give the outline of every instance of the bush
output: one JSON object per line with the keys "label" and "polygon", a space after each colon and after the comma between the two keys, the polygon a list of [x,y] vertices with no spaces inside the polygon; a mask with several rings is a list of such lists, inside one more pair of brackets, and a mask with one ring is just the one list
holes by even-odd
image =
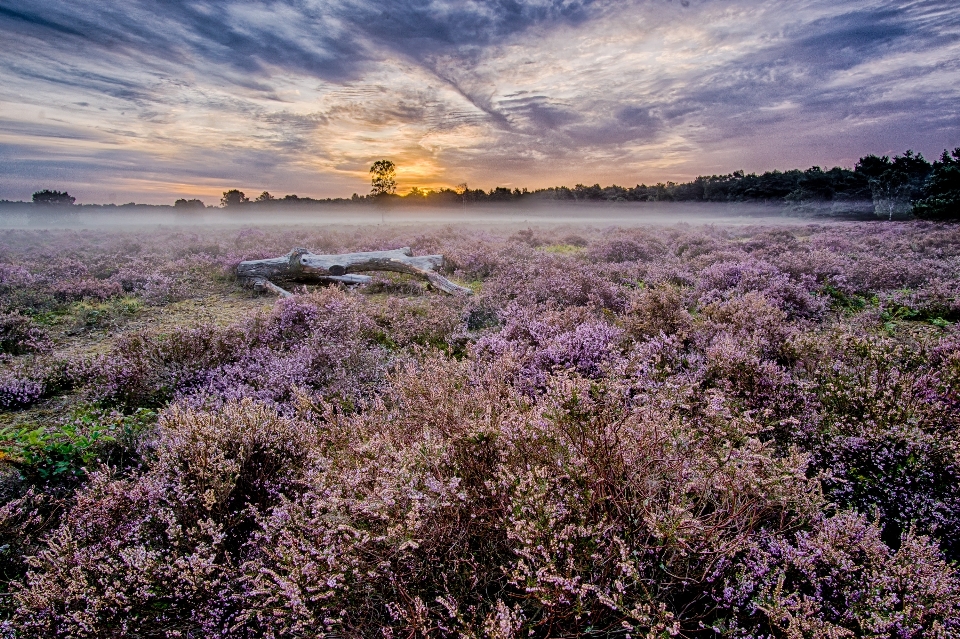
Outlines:
{"label": "bush", "polygon": [[639,338],[654,337],[660,334],[686,336],[692,327],[692,319],[685,306],[681,291],[678,287],[667,284],[655,287],[643,287],[631,297],[627,307],[624,321],[627,331],[633,336]]}
{"label": "bush", "polygon": [[76,378],[77,372],[72,361],[42,357],[31,361],[19,363],[4,371],[0,371],[0,409],[19,409],[28,407],[46,398],[73,388]]}
{"label": "bush", "polygon": [[50,348],[50,341],[45,331],[29,318],[15,311],[11,313],[0,313],[0,354],[19,355],[34,352],[42,352]]}
{"label": "bush", "polygon": [[120,481],[103,472],[95,473],[64,521],[51,535],[46,548],[31,560],[24,587],[15,593],[18,608],[14,622],[21,636],[134,635],[166,634],[173,627],[186,625],[206,634],[230,627],[230,592],[236,583],[235,567],[255,516],[298,487],[294,481],[313,451],[314,431],[278,417],[273,412],[246,402],[227,405],[217,414],[200,414],[176,408],[160,419],[151,470],[141,477]]}
{"label": "bush", "polygon": [[793,318],[819,318],[826,304],[812,293],[813,282],[797,282],[771,264],[751,259],[740,262],[719,262],[704,269],[701,273],[697,288],[700,305],[705,305],[750,292],[758,292]]}
{"label": "bush", "polygon": [[960,581],[929,539],[906,532],[897,552],[893,552],[880,540],[880,531],[861,516],[843,513],[821,520],[812,531],[798,533],[795,538],[769,537],[752,550],[737,580],[724,589],[722,599],[736,620],[728,635],[740,637],[774,634],[793,637],[946,638],[960,632]]}

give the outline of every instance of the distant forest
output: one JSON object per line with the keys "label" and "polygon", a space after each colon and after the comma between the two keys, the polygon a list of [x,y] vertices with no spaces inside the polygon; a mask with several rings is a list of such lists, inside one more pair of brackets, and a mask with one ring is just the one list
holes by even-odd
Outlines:
{"label": "distant forest", "polygon": [[[387,181],[393,188],[382,188],[383,176],[375,177],[374,194],[339,198],[317,199],[292,195],[276,197],[265,191],[252,200],[237,188],[224,192],[219,205],[227,209],[267,209],[335,204],[368,204],[372,202],[441,206],[477,204],[515,203],[523,201],[618,202],[752,202],[772,204],[797,204],[819,202],[872,202],[877,215],[888,219],[913,216],[926,219],[960,219],[960,147],[951,152],[944,151],[940,158],[932,163],[911,151],[893,157],[870,155],[862,157],[853,169],[835,167],[828,170],[815,166],[806,170],[768,171],[760,174],[737,171],[724,175],[701,176],[690,182],[676,183],[639,184],[632,187],[591,185],[559,186],[534,190],[498,187],[486,191],[466,187],[426,190],[415,187],[403,196],[395,194],[392,179],[393,163],[383,160],[376,163],[375,168],[386,164],[391,173]],[[45,190],[33,194],[33,206],[61,210],[66,206],[76,211],[75,198],[64,192]],[[200,200],[179,199],[173,204],[177,210],[187,213],[211,207]],[[131,203],[116,208],[145,207]]]}

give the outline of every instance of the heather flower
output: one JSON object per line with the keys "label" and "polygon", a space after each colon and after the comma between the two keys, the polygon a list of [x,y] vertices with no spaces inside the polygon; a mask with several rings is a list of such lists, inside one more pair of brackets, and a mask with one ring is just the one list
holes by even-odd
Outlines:
{"label": "heather flower", "polygon": [[50,341],[47,333],[28,318],[15,311],[11,313],[0,313],[0,354],[20,355],[26,353],[47,351],[50,347]]}
{"label": "heather flower", "polygon": [[735,295],[741,295],[752,291],[761,293],[791,317],[816,318],[823,312],[825,306],[823,301],[810,292],[816,286],[814,281],[795,281],[773,265],[750,258],[739,262],[719,262],[704,269],[700,274],[697,290],[700,304],[705,305],[727,299]]}
{"label": "heather flower", "polygon": [[847,512],[820,521],[812,531],[798,533],[794,540],[780,536],[767,537],[745,558],[737,582],[727,582],[721,600],[739,620],[740,628],[731,630],[730,635],[743,637],[774,632],[797,637],[847,636],[870,637],[948,637],[960,632],[960,582],[929,539],[906,532],[896,553],[881,541],[879,528],[868,523],[864,517]]}
{"label": "heather flower", "polygon": [[248,402],[224,406],[218,413],[201,414],[175,407],[161,418],[154,447],[155,460],[148,474],[129,480],[115,479],[106,472],[94,473],[88,486],[79,493],[76,505],[47,540],[46,548],[30,559],[30,571],[18,592],[15,624],[24,636],[53,636],[108,633],[143,634],[166,633],[172,625],[196,627],[208,634],[227,630],[231,612],[222,600],[236,583],[235,563],[240,558],[253,516],[296,488],[294,481],[310,453],[316,432]]}
{"label": "heather flower", "polygon": [[[281,228],[225,231],[212,240],[180,228],[140,234],[12,231],[0,239],[0,325],[18,353],[0,359],[0,407],[15,424],[36,418],[78,407],[74,440],[106,427],[118,440],[86,456],[71,482],[42,482],[39,472],[12,472],[0,455],[0,554],[7,597],[0,597],[0,632],[20,636],[407,637],[665,636],[944,638],[960,634],[960,592],[954,560],[960,555],[957,425],[960,421],[960,342],[955,322],[960,230],[944,225],[900,223],[751,227],[652,227],[640,229],[532,229],[514,236],[473,230]],[[472,282],[476,295],[469,299],[438,296],[401,275],[352,289],[292,286],[292,299],[254,298],[232,275],[240,259],[282,255],[294,245],[331,253],[404,246],[448,256],[447,269]],[[136,327],[118,322],[108,343],[87,332],[60,340],[56,322],[40,333],[29,316],[99,308],[126,300],[149,302]],[[188,289],[204,299],[230,298],[251,311],[181,326],[152,321]]]}

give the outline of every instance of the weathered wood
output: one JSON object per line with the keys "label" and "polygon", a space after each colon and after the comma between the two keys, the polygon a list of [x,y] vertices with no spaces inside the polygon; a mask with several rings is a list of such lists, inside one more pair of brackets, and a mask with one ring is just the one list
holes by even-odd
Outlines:
{"label": "weathered wood", "polygon": [[[453,283],[435,271],[443,265],[444,259],[442,255],[414,256],[409,246],[397,250],[364,252],[335,255],[316,255],[303,248],[296,248],[285,256],[240,262],[236,270],[240,278],[250,280],[256,287],[260,281],[267,282],[281,291],[271,280],[299,282],[336,281],[351,284],[370,282],[369,276],[355,275],[360,272],[385,271],[409,274],[426,279],[433,287],[450,294],[472,294],[471,290]],[[264,284],[259,284],[260,287],[280,293]]]}
{"label": "weathered wood", "polygon": [[284,298],[293,297],[292,293],[276,285],[264,278],[251,278],[250,281],[254,289],[259,292],[265,290],[272,292]]}
{"label": "weathered wood", "polygon": [[334,282],[350,285],[367,284],[374,280],[371,276],[355,274],[347,274],[349,275],[337,276],[318,276],[317,279],[321,281]]}

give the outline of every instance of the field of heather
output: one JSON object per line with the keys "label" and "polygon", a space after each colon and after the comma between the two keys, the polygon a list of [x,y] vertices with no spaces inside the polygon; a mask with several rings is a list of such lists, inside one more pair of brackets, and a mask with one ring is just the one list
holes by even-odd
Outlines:
{"label": "field of heather", "polygon": [[[4,231],[0,235],[0,637],[512,637],[948,638],[960,635],[960,327],[960,228],[921,222],[781,225],[667,225],[605,229],[554,225],[511,231],[430,227],[315,228]],[[405,275],[382,275],[365,287],[300,287],[290,300],[255,294],[234,277],[240,260],[277,256],[302,245],[319,254],[411,247],[415,254],[445,254],[445,276],[475,292],[472,296],[446,296]]]}

